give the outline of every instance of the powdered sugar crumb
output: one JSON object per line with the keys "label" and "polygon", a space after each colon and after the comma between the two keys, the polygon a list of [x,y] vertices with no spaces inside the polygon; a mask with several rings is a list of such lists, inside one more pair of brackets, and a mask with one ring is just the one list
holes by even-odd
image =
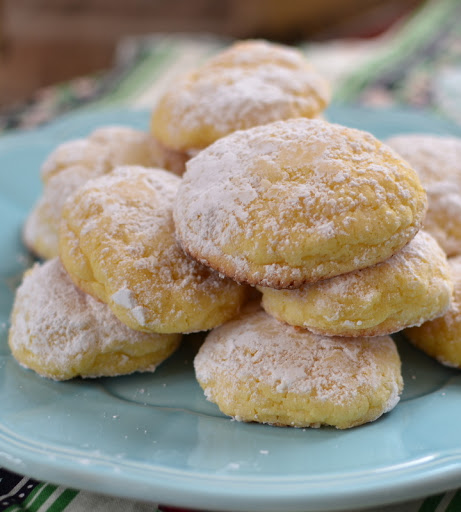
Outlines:
{"label": "powdered sugar crumb", "polygon": [[122,288],[112,295],[111,298],[113,302],[127,309],[134,309],[138,305],[135,299],[132,291],[126,288]]}

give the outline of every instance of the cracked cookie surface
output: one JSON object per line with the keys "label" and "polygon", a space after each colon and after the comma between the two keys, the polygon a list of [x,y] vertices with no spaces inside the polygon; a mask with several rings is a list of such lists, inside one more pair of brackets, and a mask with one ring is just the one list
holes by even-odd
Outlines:
{"label": "cracked cookie surface", "polygon": [[246,288],[222,276],[185,255],[175,240],[172,210],[180,178],[164,170],[125,166],[116,169],[110,174],[88,182],[69,198],[64,208],[60,232],[60,254],[64,265],[75,283],[83,290],[108,304],[117,317],[131,328],[148,332],[192,332],[206,330],[224,322],[237,313],[246,295]]}
{"label": "cracked cookie surface", "polygon": [[210,332],[194,360],[196,376],[208,399],[217,404],[223,413],[241,421],[254,422],[300,427],[334,426],[341,429],[353,427],[376,419],[397,405],[403,385],[400,360],[395,344],[389,336],[370,338],[365,337],[350,339],[321,336],[281,323],[263,311],[253,310]]}
{"label": "cracked cookie surface", "polygon": [[393,151],[368,133],[319,120],[292,119],[236,132],[217,141],[189,161],[179,191],[174,213],[177,236],[184,250],[203,263],[240,282],[277,288],[296,288],[307,282],[312,282],[366,267],[386,260],[410,241],[420,228],[427,206],[426,194],[414,170]]}

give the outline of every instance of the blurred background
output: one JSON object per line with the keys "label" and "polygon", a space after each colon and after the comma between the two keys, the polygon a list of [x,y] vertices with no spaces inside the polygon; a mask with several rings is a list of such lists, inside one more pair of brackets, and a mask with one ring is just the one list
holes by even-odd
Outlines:
{"label": "blurred background", "polygon": [[417,5],[419,0],[177,0],[0,0],[1,12],[0,45],[1,72],[0,89],[0,104],[4,104],[23,99],[39,87],[80,75],[109,68],[113,62],[117,43],[125,36],[158,33],[208,33],[239,38],[260,37],[287,42],[309,39],[323,39],[343,35],[369,37],[381,32],[398,17]]}
{"label": "blurred background", "polygon": [[434,69],[443,64],[443,82],[453,89],[453,72],[457,77],[455,89],[459,89],[461,42],[461,2],[456,0],[113,0],[0,0],[0,130],[39,123],[56,114],[119,89],[128,75],[139,74],[140,62],[156,53],[167,38],[173,45],[181,39],[182,49],[196,49],[194,56],[174,69],[187,68],[233,38],[263,38],[297,45],[303,49],[316,66],[332,80],[336,100],[386,105],[401,101],[417,106],[438,102],[432,85]]}

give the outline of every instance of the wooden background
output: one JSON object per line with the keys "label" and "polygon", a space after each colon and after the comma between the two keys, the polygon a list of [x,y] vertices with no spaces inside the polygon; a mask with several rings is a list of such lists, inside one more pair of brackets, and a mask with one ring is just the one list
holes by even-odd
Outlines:
{"label": "wooden background", "polygon": [[124,36],[162,32],[206,32],[242,38],[261,37],[287,42],[309,38],[320,39],[347,36],[370,36],[381,31],[399,16],[418,4],[421,0],[0,0],[0,108],[23,100],[39,87],[110,67],[117,42]]}

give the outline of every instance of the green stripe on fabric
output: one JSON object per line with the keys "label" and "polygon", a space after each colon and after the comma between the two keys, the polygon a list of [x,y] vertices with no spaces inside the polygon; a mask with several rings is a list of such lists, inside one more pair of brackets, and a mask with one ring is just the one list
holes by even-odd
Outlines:
{"label": "green stripe on fabric", "polygon": [[424,500],[424,501],[418,511],[419,512],[434,512],[444,496],[444,494],[440,494],[438,495],[432,496]]}
{"label": "green stripe on fabric", "polygon": [[[338,92],[335,99],[343,101],[350,99],[351,96],[359,92],[370,82],[374,80],[377,74],[397,62],[404,59],[411,52],[418,48],[420,41],[426,42],[429,34],[438,28],[445,18],[447,14],[446,7],[449,7],[448,12],[451,12],[451,6],[453,0],[443,0],[437,4],[430,2],[419,9],[405,25],[403,30],[396,36],[390,45],[376,57],[372,61],[368,62],[348,80]],[[426,15],[429,9],[430,16]]]}
{"label": "green stripe on fabric", "polygon": [[370,62],[364,64],[362,68],[359,70],[336,91],[334,100],[342,102],[353,100],[355,97],[367,84],[375,79],[378,73],[386,69],[394,63],[402,60],[420,46],[421,42],[427,43],[428,35],[437,30],[444,21],[448,20],[455,15],[454,9],[459,6],[459,0],[441,0],[438,2],[428,2],[419,9],[404,26],[400,33],[395,37],[393,42],[389,45],[389,49],[382,52]]}
{"label": "green stripe on fabric", "polygon": [[24,507],[25,506],[29,506],[28,505],[35,497],[46,485],[46,483],[40,483],[40,484],[36,486],[33,490],[27,497],[23,502]]}
{"label": "green stripe on fabric", "polygon": [[24,510],[26,510],[21,507],[17,505],[13,505],[4,510],[4,512],[19,512]]}
{"label": "green stripe on fabric", "polygon": [[191,40],[174,37],[169,37],[165,36],[150,44],[141,57],[138,57],[131,69],[110,92],[90,105],[105,106],[115,103],[128,103],[135,98],[140,93],[144,92],[147,85],[152,84],[166,72],[180,57],[191,44],[198,45],[200,58],[199,62],[205,60],[227,45],[220,37],[209,41],[202,41],[198,39],[191,38]]}
{"label": "green stripe on fabric", "polygon": [[[180,39],[173,36],[159,39],[155,45],[149,47],[145,55],[135,66],[130,72],[126,79],[121,81],[114,93],[110,97],[110,101],[124,100],[128,100],[134,97],[138,93],[143,91],[147,84],[151,83],[163,73],[174,62],[183,54],[185,48],[191,43],[186,40]],[[222,47],[222,44],[215,43],[203,43],[202,53],[204,58],[216,53],[217,49]]]}
{"label": "green stripe on fabric", "polygon": [[158,44],[154,49],[153,53],[145,55],[137,64],[135,68],[131,70],[129,76],[118,84],[115,90],[111,92],[97,103],[102,105],[106,105],[110,103],[126,101],[135,95],[138,90],[144,86],[147,77],[150,81],[160,74],[164,68],[166,63],[170,62],[173,57],[177,55],[177,49],[173,47],[173,42],[169,44]]}
{"label": "green stripe on fabric", "polygon": [[36,496],[40,494],[41,492],[47,485],[46,483],[41,483],[37,485],[21,504],[22,505],[15,504],[8,508],[3,512],[19,512],[17,511],[25,512],[29,512],[30,508],[29,509],[29,504],[34,501]]}
{"label": "green stripe on fabric", "polygon": [[71,502],[77,495],[79,491],[71,489],[66,489],[57,499],[47,510],[47,512],[62,512]]}
{"label": "green stripe on fabric", "polygon": [[448,505],[445,510],[445,512],[459,512],[461,509],[461,491],[457,491],[456,493]]}
{"label": "green stripe on fabric", "polygon": [[28,508],[28,511],[33,512],[37,512],[37,511],[53,493],[57,490],[57,485],[47,484],[43,489],[41,493],[37,496],[35,500],[33,500]]}

